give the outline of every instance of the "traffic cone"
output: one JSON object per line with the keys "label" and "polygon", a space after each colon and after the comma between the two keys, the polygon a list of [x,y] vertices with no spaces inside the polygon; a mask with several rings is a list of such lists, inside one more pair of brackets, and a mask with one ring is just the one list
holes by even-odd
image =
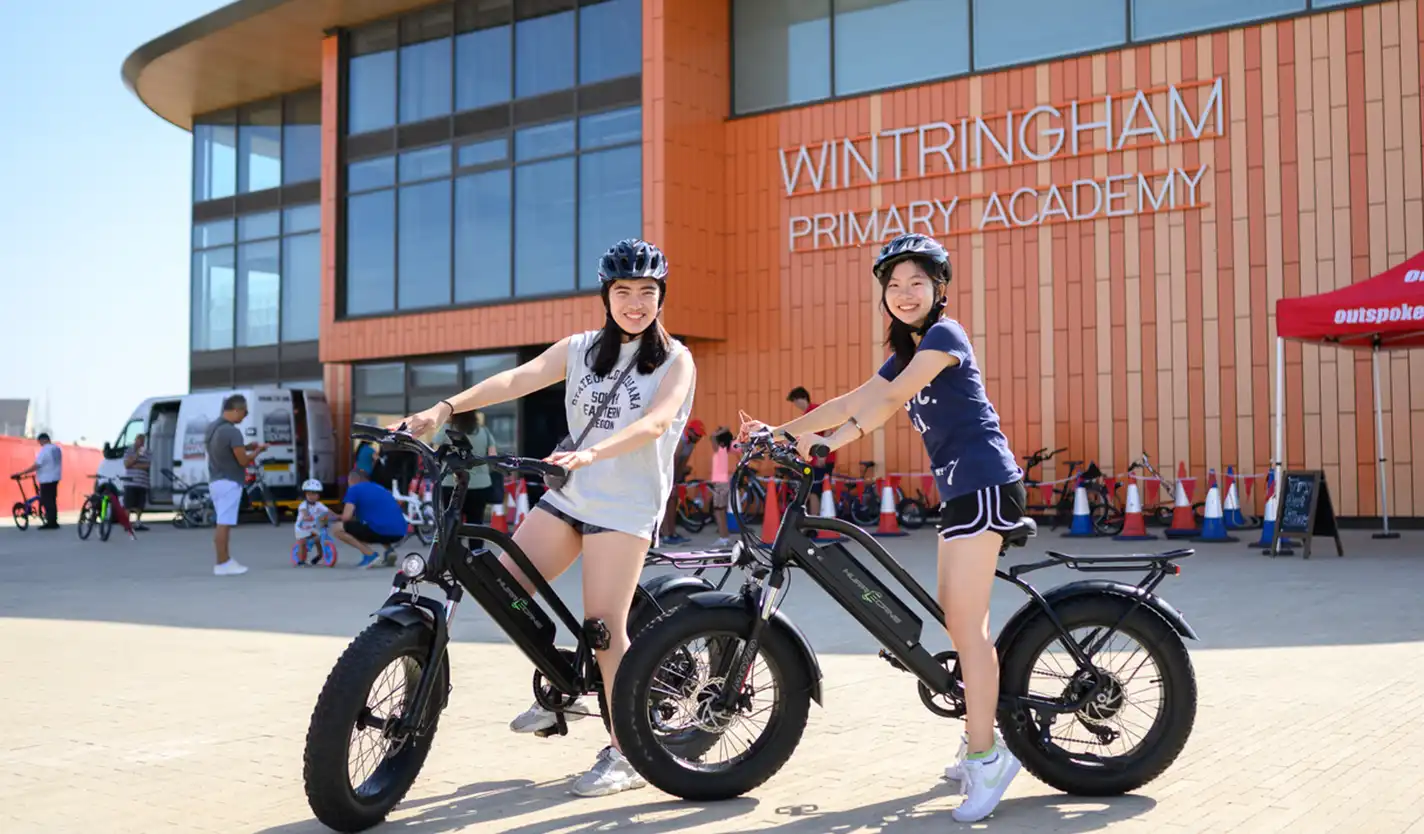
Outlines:
{"label": "traffic cone", "polygon": [[[1266,550],[1270,549],[1274,537],[1277,511],[1277,499],[1274,488],[1274,470],[1267,473],[1266,499],[1262,520],[1262,534],[1260,539],[1253,543],[1249,543],[1247,547]],[[1291,548],[1297,543],[1283,536],[1278,545],[1277,553],[1281,555],[1293,555],[1295,551]]]}
{"label": "traffic cone", "polygon": [[519,479],[515,488],[515,508],[512,529],[517,530],[529,514],[530,510],[526,480]]}
{"label": "traffic cone", "polygon": [[1182,478],[1179,478],[1176,484],[1174,506],[1171,526],[1164,532],[1168,538],[1180,538],[1193,537],[1199,534],[1194,515]]}
{"label": "traffic cone", "polygon": [[893,537],[909,535],[899,528],[893,492],[889,480],[880,478],[881,488],[880,512],[878,529],[871,535],[879,537]]}
{"label": "traffic cone", "polygon": [[1119,535],[1112,537],[1117,541],[1129,541],[1152,540],[1159,539],[1157,535],[1147,533],[1142,508],[1142,503],[1136,482],[1130,481],[1127,486],[1126,511],[1123,529]]}
{"label": "traffic cone", "polygon": [[[819,517],[824,518],[836,518],[835,498],[829,477],[824,482],[820,500]],[[828,543],[842,541],[845,537],[832,531],[819,530],[815,532],[814,538],[818,541]]]}
{"label": "traffic cone", "polygon": [[1239,542],[1238,538],[1228,535],[1224,522],[1222,505],[1219,487],[1214,485],[1209,488],[1205,503],[1205,515],[1200,535],[1191,539],[1197,542]]}
{"label": "traffic cone", "polygon": [[779,505],[779,486],[774,479],[768,479],[768,487],[766,491],[765,508],[762,529],[762,541],[765,545],[774,543],[777,535],[782,514]]}
{"label": "traffic cone", "polygon": [[506,500],[496,505],[492,509],[492,514],[490,526],[495,530],[502,533],[508,534],[509,530],[505,510],[505,505],[507,502],[507,493],[505,493]]}
{"label": "traffic cone", "polygon": [[1248,526],[1241,509],[1237,489],[1236,480],[1234,476],[1234,467],[1228,465],[1226,480],[1227,484],[1223,516],[1226,529],[1241,529]]}
{"label": "traffic cone", "polygon": [[1075,489],[1072,522],[1069,531],[1063,534],[1066,537],[1092,537],[1096,536],[1091,517],[1090,508],[1085,486],[1080,478]]}

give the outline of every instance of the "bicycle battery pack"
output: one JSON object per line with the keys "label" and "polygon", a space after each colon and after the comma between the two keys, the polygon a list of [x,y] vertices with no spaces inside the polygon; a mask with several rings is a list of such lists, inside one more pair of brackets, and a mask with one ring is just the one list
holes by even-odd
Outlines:
{"label": "bicycle battery pack", "polygon": [[801,560],[824,588],[866,628],[888,632],[901,647],[909,648],[919,644],[923,627],[921,619],[911,611],[893,594],[840,543],[814,547],[814,553]]}
{"label": "bicycle battery pack", "polygon": [[477,581],[470,585],[469,590],[502,628],[511,633],[516,632],[527,635],[532,645],[552,644],[556,634],[556,626],[544,610],[525,590],[492,552],[482,547],[472,552],[461,547],[468,557],[465,561]]}

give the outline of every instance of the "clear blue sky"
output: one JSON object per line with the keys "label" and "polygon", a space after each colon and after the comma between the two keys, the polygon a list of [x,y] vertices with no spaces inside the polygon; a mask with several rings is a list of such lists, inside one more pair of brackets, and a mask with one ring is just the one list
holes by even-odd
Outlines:
{"label": "clear blue sky", "polygon": [[6,358],[0,368],[0,398],[49,399],[50,429],[56,441],[71,442],[83,436],[95,444],[114,438],[133,409],[143,398],[187,391],[191,136],[150,112],[121,82],[121,63],[140,44],[225,4],[219,0],[153,0],[53,2],[8,2],[0,30],[0,226],[0,308]]}

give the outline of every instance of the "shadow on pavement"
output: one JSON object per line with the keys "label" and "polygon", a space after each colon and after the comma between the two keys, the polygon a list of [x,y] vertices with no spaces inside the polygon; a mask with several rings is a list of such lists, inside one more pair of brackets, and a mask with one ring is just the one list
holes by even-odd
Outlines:
{"label": "shadow on pavement", "polygon": [[[590,801],[569,794],[572,777],[538,784],[525,779],[469,784],[449,794],[404,801],[390,820],[370,831],[395,830],[425,834],[455,831],[468,826],[494,824],[520,816],[566,806],[572,810]],[[743,798],[715,804],[703,805],[670,799],[629,806],[610,807],[517,826],[506,823],[498,825],[502,834],[572,834],[615,829],[619,831],[669,832],[731,819],[751,812],[758,805],[755,799]],[[255,834],[328,834],[331,830],[314,819],[263,829]]]}
{"label": "shadow on pavement", "polygon": [[[72,526],[45,533],[0,529],[0,610],[6,617],[80,620],[350,637],[360,633],[388,592],[392,569],[355,570],[353,552],[344,548],[337,568],[293,568],[288,560],[293,536],[288,526],[242,525],[233,534],[233,554],[251,570],[239,577],[213,577],[211,531],[175,529],[158,521],[135,542],[117,534],[109,542],[79,541]],[[1417,588],[1424,584],[1424,559],[1416,552],[1424,533],[1406,532],[1400,541],[1373,541],[1367,531],[1345,531],[1346,557],[1337,559],[1331,539],[1317,539],[1313,558],[1269,558],[1245,545],[1259,537],[1259,531],[1236,531],[1240,542],[1202,544],[1164,540],[1122,544],[1105,539],[1075,540],[1048,531],[1004,560],[1007,565],[1036,560],[1049,548],[1078,553],[1120,553],[1194,547],[1198,553],[1182,561],[1182,574],[1163,581],[1157,592],[1182,612],[1202,638],[1189,649],[1383,644],[1424,640],[1424,607],[1417,606]],[[876,654],[879,644],[802,572],[796,570],[782,610],[813,638],[816,651],[828,654]],[[934,533],[926,530],[884,542],[912,575],[933,590],[937,563]],[[451,635],[456,642],[507,643],[507,638],[472,600],[466,600],[455,620]],[[1057,566],[1027,576],[1040,591],[1077,580],[1109,578],[1135,584],[1141,576],[1121,573],[1079,573]],[[990,609],[995,633],[1028,598],[1007,583],[998,582]],[[581,575],[578,564],[552,584],[577,616],[580,610]],[[932,653],[949,647],[948,637],[924,614],[924,643]],[[710,545],[710,534],[699,534],[690,547]],[[413,538],[399,553],[423,550]],[[727,584],[737,589],[742,577],[734,571]],[[872,565],[870,556],[853,547],[856,557]],[[895,588],[887,574],[876,569],[883,582]]]}

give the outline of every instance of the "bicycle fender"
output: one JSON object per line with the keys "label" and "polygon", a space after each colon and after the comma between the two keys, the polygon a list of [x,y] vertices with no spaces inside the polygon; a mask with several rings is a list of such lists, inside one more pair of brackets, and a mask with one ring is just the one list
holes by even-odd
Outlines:
{"label": "bicycle fender", "polygon": [[[822,672],[815,654],[807,638],[788,616],[778,609],[768,621],[771,626],[785,633],[798,649],[810,680],[810,693],[813,700],[819,705],[824,706],[822,696]],[[688,598],[687,605],[707,609],[727,608],[748,611],[748,603],[740,594],[714,590],[694,594]]]}
{"label": "bicycle fender", "polygon": [[[1054,588],[1043,595],[1050,608],[1074,598],[1102,594],[1133,600],[1141,599],[1144,606],[1151,609],[1169,623],[1180,636],[1198,641],[1198,635],[1177,609],[1160,597],[1147,594],[1136,586],[1112,580],[1084,580]],[[995,644],[1001,656],[1017,638],[1019,633],[1042,608],[1030,599],[1017,611],[1004,626]]]}
{"label": "bicycle fender", "polygon": [[433,631],[434,625],[427,616],[411,605],[399,604],[393,604],[384,607],[374,612],[374,616],[397,623],[402,626],[410,626],[418,624],[425,626]]}
{"label": "bicycle fender", "polygon": [[705,577],[673,574],[669,574],[654,577],[642,583],[641,586],[646,594],[653,599],[658,599],[671,592],[678,590],[711,591],[715,588]]}

